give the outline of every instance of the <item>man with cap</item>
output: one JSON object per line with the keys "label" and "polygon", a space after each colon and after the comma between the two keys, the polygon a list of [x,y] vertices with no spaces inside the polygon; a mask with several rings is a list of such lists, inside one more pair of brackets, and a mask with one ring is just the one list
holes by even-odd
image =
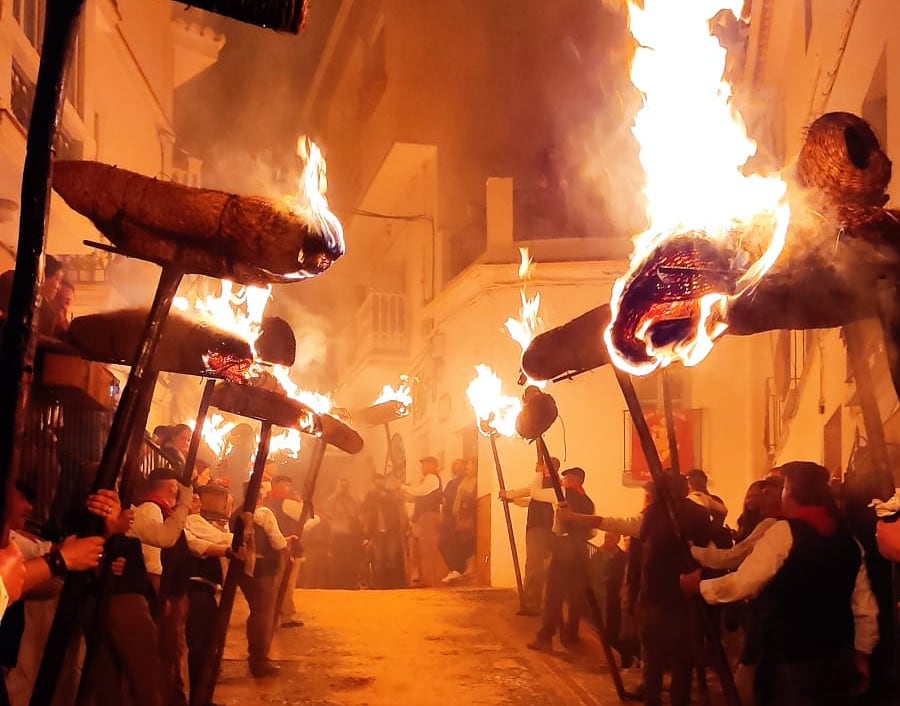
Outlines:
{"label": "man with cap", "polygon": [[420,459],[422,477],[416,485],[404,485],[400,488],[414,504],[413,514],[411,520],[410,556],[411,585],[432,587],[440,584],[441,574],[441,561],[439,547],[441,519],[442,485],[440,477],[438,460],[431,455]]}
{"label": "man with cap", "polygon": [[[273,477],[271,490],[266,499],[265,504],[274,514],[279,528],[284,536],[300,536],[300,521],[303,511],[303,502],[293,490],[293,481],[290,476],[281,474]],[[276,582],[276,587],[283,579],[283,573],[288,571],[287,590],[284,595],[281,606],[277,606],[276,610],[280,612],[280,626],[284,628],[303,627],[303,621],[297,617],[294,602],[294,594],[301,565],[300,558],[300,543],[296,542],[288,561],[279,571],[279,576]]]}
{"label": "man with cap", "polygon": [[217,609],[217,600],[224,582],[224,558],[231,556],[233,536],[228,527],[230,497],[227,489],[218,484],[208,484],[197,489],[200,502],[199,511],[191,513],[187,518],[184,531],[189,552],[186,569],[188,605],[186,627],[186,638],[188,654],[188,670],[190,686],[190,703],[195,703],[194,695],[200,680],[205,661],[213,648],[214,627]]}
{"label": "man with cap", "polygon": [[[564,647],[573,648],[579,644],[578,630],[588,588],[587,562],[588,554],[588,542],[594,531],[582,525],[572,524],[555,528],[557,532],[554,536],[540,628],[534,641],[528,644],[530,649],[547,650],[552,649],[552,639],[559,626],[561,641]],[[581,467],[572,467],[561,472],[561,482],[565,492],[565,503],[573,512],[591,515],[594,511],[594,504],[583,488],[585,473]],[[563,620],[563,604],[568,606],[566,619]]]}
{"label": "man with cap", "polygon": [[782,497],[783,519],[773,523],[734,573],[702,581],[699,570],[681,577],[681,588],[688,596],[699,593],[706,602],[713,605],[755,598],[761,620],[760,655],[756,672],[756,701],[759,706],[842,706],[852,702],[853,692],[866,685],[869,658],[878,641],[877,603],[871,591],[862,548],[840,518],[830,489],[828,471],[818,464],[808,461],[787,463],[779,469],[785,481]]}
{"label": "man with cap", "polygon": [[[536,464],[532,483],[526,487],[501,491],[499,496],[502,501],[515,503],[527,507],[526,528],[526,556],[523,598],[518,615],[540,615],[542,605],[548,565],[554,541],[553,526],[554,513],[553,508],[556,498],[549,472],[541,459]],[[559,459],[554,457],[551,461],[554,472],[558,472],[560,465]]]}

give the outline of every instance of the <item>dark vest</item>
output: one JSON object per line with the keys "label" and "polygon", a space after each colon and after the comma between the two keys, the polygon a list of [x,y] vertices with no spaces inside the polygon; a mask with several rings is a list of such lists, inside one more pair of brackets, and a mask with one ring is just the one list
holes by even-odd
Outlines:
{"label": "dark vest", "polygon": [[[217,586],[222,586],[224,582],[223,563],[221,558],[212,556],[202,557],[189,553],[186,569],[188,579],[195,578],[199,578]],[[210,522],[214,520],[223,520],[227,522],[227,517],[216,513],[207,515],[201,512],[201,515]],[[187,586],[191,586],[194,582],[189,581]]]}
{"label": "dark vest", "polygon": [[449,521],[453,519],[453,509],[460,484],[464,479],[464,475],[459,475],[451,478],[443,492],[443,516],[445,521]]}
{"label": "dark vest", "polygon": [[266,502],[267,507],[271,509],[276,518],[280,531],[286,536],[294,535],[299,536],[300,522],[285,514],[283,508],[285,498],[269,498]]}
{"label": "dark vest", "polygon": [[188,547],[185,534],[182,530],[176,543],[171,547],[161,549],[161,561],[163,568],[160,585],[160,589],[163,596],[182,596],[187,588],[188,566],[192,556]]}
{"label": "dark vest", "polygon": [[[254,538],[256,558],[254,573],[254,578],[262,578],[275,575],[279,566],[280,556],[278,551],[271,544],[267,535],[262,527],[254,522]],[[231,522],[232,531],[236,534],[243,534],[243,523],[241,517],[242,510],[232,515]]]}
{"label": "dark vest", "polygon": [[762,645],[763,659],[775,663],[792,663],[831,655],[854,648],[854,618],[851,607],[851,600],[861,560],[861,551],[849,531],[841,525],[831,537],[823,536],[807,523],[799,520],[789,520],[793,541],[791,551],[778,573],[762,592],[757,603],[762,624]]}
{"label": "dark vest", "polygon": [[421,516],[426,513],[440,513],[443,493],[443,488],[440,477],[436,476],[438,480],[438,488],[426,495],[415,499],[412,520],[414,522]]}
{"label": "dark vest", "polygon": [[115,594],[135,594],[144,595],[151,603],[155,598],[155,593],[148,577],[143,557],[142,544],[139,539],[122,535],[115,535],[107,540],[104,549],[107,559],[111,562],[118,558],[125,558],[125,563],[121,577],[110,574],[110,593]]}
{"label": "dark vest", "polygon": [[[533,500],[531,500],[528,505],[526,522],[526,530],[539,528],[542,529],[551,530],[553,525],[554,513],[552,504]],[[547,476],[542,476],[542,488],[547,489],[553,487],[551,479]]]}

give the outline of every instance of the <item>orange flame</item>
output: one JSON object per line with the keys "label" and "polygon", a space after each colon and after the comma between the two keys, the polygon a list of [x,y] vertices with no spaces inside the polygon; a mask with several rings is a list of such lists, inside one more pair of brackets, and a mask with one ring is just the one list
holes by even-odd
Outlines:
{"label": "orange flame", "polygon": [[[215,413],[207,416],[201,431],[201,437],[210,450],[216,455],[217,459],[222,459],[228,453],[229,447],[227,439],[228,434],[233,430],[236,425],[235,423],[226,421],[224,417],[220,414]],[[193,429],[196,425],[196,420],[192,419],[187,424]]]}
{"label": "orange flame", "polygon": [[330,395],[301,389],[290,377],[290,369],[282,365],[274,365],[271,370],[272,374],[281,386],[284,393],[289,397],[302,403],[318,414],[329,414],[332,410],[334,405]]}
{"label": "orange flame", "polygon": [[486,436],[495,433],[504,436],[512,436],[516,434],[515,426],[517,418],[522,409],[521,398],[504,395],[502,391],[502,383],[500,379],[489,366],[480,364],[475,367],[477,375],[469,384],[466,391],[467,398],[474,411],[480,429]]}
{"label": "orange flame", "polygon": [[296,429],[282,429],[270,437],[269,451],[270,455],[281,453],[293,458],[298,458],[302,444],[301,432]]}
{"label": "orange flame", "polygon": [[[638,44],[631,70],[632,83],[643,93],[644,102],[632,130],[640,145],[640,158],[646,177],[644,191],[649,228],[637,237],[628,272],[616,281],[610,302],[611,324],[603,334],[613,363],[630,374],[643,375],[677,360],[688,366],[699,364],[728,326],[724,320],[730,303],[758,282],[776,261],[784,245],[790,211],[784,200],[786,185],[779,177],[743,174],[741,168],[756,151],[756,143],[748,137],[742,118],[730,104],[731,87],[723,78],[727,52],[709,32],[709,20],[728,2],[724,0],[692,0],[686,3],[669,0],[644,0],[643,10],[629,1],[630,29]],[[686,339],[655,345],[648,332],[659,319],[660,312],[647,313],[634,335],[645,346],[649,361],[633,361],[614,345],[612,334],[626,289],[661,246],[686,233],[708,241],[728,252],[734,281],[729,291],[713,292],[685,304],[694,327]],[[737,17],[742,1],[730,0],[731,10]]]}
{"label": "orange flame", "polygon": [[330,250],[343,255],[345,248],[342,224],[330,209],[325,195],[327,191],[326,163],[318,146],[306,136],[298,138],[297,153],[304,162],[304,169],[299,180],[297,194],[285,198],[286,204],[293,212],[307,220],[312,230],[321,233],[326,241]]}
{"label": "orange flame", "polygon": [[413,401],[410,379],[407,375],[400,375],[400,383],[396,389],[387,384],[383,386],[381,393],[376,399],[373,405],[381,404],[386,402],[393,401],[400,403],[401,407],[398,411],[399,414],[408,414],[409,408]]}
{"label": "orange flame", "polygon": [[[518,270],[518,275],[522,282],[520,294],[521,305],[518,319],[508,318],[504,325],[511,338],[518,343],[524,355],[534,337],[544,329],[544,323],[539,313],[541,300],[539,292],[529,299],[527,295],[525,286],[535,263],[530,257],[528,248],[519,247],[521,261]],[[546,381],[537,381],[526,377],[526,384],[538,386],[542,388],[546,385]]]}

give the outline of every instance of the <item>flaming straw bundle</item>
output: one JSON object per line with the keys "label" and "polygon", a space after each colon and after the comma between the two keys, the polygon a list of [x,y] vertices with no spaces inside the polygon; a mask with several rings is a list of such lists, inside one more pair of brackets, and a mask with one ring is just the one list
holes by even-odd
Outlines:
{"label": "flaming straw bundle", "polygon": [[124,254],[190,273],[233,279],[249,285],[294,281],[320,274],[345,252],[341,223],[329,209],[326,195],[325,162],[316,145],[301,137],[297,153],[306,161],[296,195],[279,203],[269,199],[236,195],[158,180],[108,165],[84,161],[61,161],[54,164],[53,186],[70,207],[87,217]]}
{"label": "flaming straw bundle", "polygon": [[[721,8],[724,0],[701,0],[679,3],[668,0],[646,0],[642,9],[629,2],[630,28],[638,44],[631,71],[632,82],[644,95],[644,102],[632,130],[640,145],[640,159],[647,177],[644,190],[649,228],[637,237],[628,272],[615,283],[610,304],[612,320],[604,335],[613,364],[632,374],[645,375],[676,360],[696,366],[726,329],[725,318],[730,304],[750,289],[771,268],[783,248],[790,212],[784,200],[786,185],[780,178],[742,174],[741,168],[757,149],[730,103],[731,87],[723,80],[726,52],[709,32],[709,21]],[[731,9],[737,16],[741,3],[735,0]]]}

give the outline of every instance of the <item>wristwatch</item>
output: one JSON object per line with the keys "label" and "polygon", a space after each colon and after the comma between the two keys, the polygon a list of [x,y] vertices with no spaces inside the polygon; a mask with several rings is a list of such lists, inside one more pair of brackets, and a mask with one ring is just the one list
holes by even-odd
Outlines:
{"label": "wristwatch", "polygon": [[68,570],[64,559],[59,549],[53,549],[43,556],[50,569],[51,575],[58,577],[66,575]]}

